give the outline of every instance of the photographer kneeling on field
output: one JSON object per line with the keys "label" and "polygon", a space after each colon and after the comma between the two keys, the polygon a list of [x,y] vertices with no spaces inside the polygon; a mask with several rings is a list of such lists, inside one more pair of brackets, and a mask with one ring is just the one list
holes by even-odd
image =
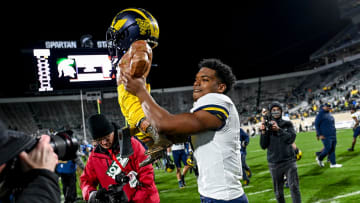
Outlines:
{"label": "photographer kneeling on field", "polygon": [[58,161],[58,157],[50,144],[50,136],[44,135],[38,140],[36,140],[30,136],[17,131],[7,130],[2,122],[0,120],[0,202],[38,202],[36,203],[49,202],[60,203],[60,189],[58,185],[58,176],[53,172]]}
{"label": "photographer kneeling on field", "polygon": [[[133,154],[128,157],[120,157],[121,145],[119,141],[122,135],[118,126],[114,123],[110,123],[104,115],[100,114],[96,114],[89,118],[89,129],[91,134],[97,145],[90,155],[85,168],[80,178],[80,185],[84,199],[91,203],[106,202],[137,202],[156,203],[160,202],[159,195],[154,182],[154,172],[151,164],[140,168],[138,164],[146,159],[145,149],[139,141],[132,137],[131,142],[133,150]],[[100,183],[99,190],[96,189]]]}
{"label": "photographer kneeling on field", "polygon": [[301,198],[299,184],[295,154],[291,144],[295,142],[296,134],[293,125],[290,121],[286,121],[282,119],[282,109],[281,104],[277,102],[273,102],[269,108],[269,113],[265,115],[260,129],[261,130],[260,145],[262,149],[267,149],[267,157],[269,169],[272,177],[273,185],[276,198],[278,202],[285,202],[284,194],[283,190],[284,186],[284,176],[286,175],[291,193],[292,200],[294,203],[301,202]]}

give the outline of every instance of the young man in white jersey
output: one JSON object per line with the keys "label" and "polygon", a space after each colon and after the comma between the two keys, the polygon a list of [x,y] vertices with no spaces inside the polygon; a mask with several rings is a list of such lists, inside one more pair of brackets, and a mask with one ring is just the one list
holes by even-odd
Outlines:
{"label": "young man in white jersey", "polygon": [[123,83],[125,86],[126,90],[137,96],[142,105],[142,109],[153,127],[161,134],[165,134],[173,143],[184,142],[188,135],[192,135],[192,141],[194,148],[194,155],[198,165],[199,175],[197,179],[201,202],[207,203],[210,202],[248,202],[240,181],[242,173],[241,165],[240,144],[240,124],[237,110],[231,99],[225,95],[233,86],[236,79],[230,67],[224,64],[220,60],[214,59],[205,59],[198,64],[200,69],[196,75],[195,81],[193,85],[193,93],[194,105],[190,113],[171,114],[157,104],[145,88],[145,80],[142,78],[132,78],[128,73],[122,76]]}
{"label": "young man in white jersey", "polygon": [[353,135],[353,140],[351,148],[348,149],[348,151],[354,151],[354,149],[356,142],[357,137],[360,135],[360,124],[359,126],[360,118],[360,112],[356,112],[356,107],[352,107],[350,113],[351,111],[351,116],[355,122],[354,126],[353,127],[354,134]]}

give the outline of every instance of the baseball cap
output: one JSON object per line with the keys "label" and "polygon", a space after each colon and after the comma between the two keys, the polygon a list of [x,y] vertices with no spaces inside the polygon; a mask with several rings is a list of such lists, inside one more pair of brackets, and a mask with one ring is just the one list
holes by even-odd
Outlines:
{"label": "baseball cap", "polygon": [[36,140],[30,136],[25,134],[25,133],[17,131],[9,130],[5,127],[4,123],[0,120],[0,165],[1,165],[7,162],[15,157],[21,152],[27,149],[36,144]]}

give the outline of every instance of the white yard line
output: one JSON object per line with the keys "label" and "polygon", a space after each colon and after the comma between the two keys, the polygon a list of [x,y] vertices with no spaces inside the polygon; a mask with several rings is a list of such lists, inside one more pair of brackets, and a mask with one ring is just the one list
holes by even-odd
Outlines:
{"label": "white yard line", "polygon": [[[286,195],[283,197],[287,198],[291,197],[291,195]],[[276,201],[276,198],[273,198],[268,201]]]}
{"label": "white yard line", "polygon": [[267,171],[263,171],[261,172],[255,174],[257,175],[261,175],[265,174],[270,173],[269,170],[265,170]]}
{"label": "white yard line", "polygon": [[272,191],[272,189],[267,189],[265,190],[256,192],[245,194],[248,196],[254,195],[267,192]]}
{"label": "white yard line", "polygon": [[314,203],[327,202],[334,200],[339,199],[340,199],[342,198],[356,195],[360,195],[360,191],[356,191],[356,192],[349,193],[342,195],[336,196],[332,198],[328,199],[323,199],[316,202]]}
{"label": "white yard line", "polygon": [[259,150],[249,151],[247,152],[250,153],[261,152],[265,151],[260,149]]}
{"label": "white yard line", "polygon": [[[159,193],[167,192],[178,191],[182,189],[178,188],[174,188],[174,189],[160,190]],[[196,183],[195,185],[185,186],[185,188],[192,188],[197,187]]]}
{"label": "white yard line", "polygon": [[[313,162],[309,162],[309,163],[302,164],[298,164],[297,167],[299,167],[297,168],[311,165],[315,165],[318,163]],[[271,172],[268,171],[270,170],[265,170],[267,171],[262,171],[258,173],[255,174],[260,175],[266,174]]]}

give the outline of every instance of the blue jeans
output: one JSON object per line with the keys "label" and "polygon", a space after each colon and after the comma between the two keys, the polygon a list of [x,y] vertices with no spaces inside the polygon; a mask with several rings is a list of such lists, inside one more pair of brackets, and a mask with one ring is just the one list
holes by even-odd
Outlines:
{"label": "blue jeans", "polygon": [[206,197],[205,197],[201,195],[200,196],[201,203],[248,203],[248,199],[245,193],[243,195],[235,199],[227,201],[225,200],[218,200]]}
{"label": "blue jeans", "polygon": [[321,152],[318,159],[322,161],[324,158],[324,157],[328,155],[329,158],[332,165],[336,164],[335,154],[335,150],[337,142],[337,141],[335,136],[327,137],[326,138],[322,140],[324,147],[323,151]]}

